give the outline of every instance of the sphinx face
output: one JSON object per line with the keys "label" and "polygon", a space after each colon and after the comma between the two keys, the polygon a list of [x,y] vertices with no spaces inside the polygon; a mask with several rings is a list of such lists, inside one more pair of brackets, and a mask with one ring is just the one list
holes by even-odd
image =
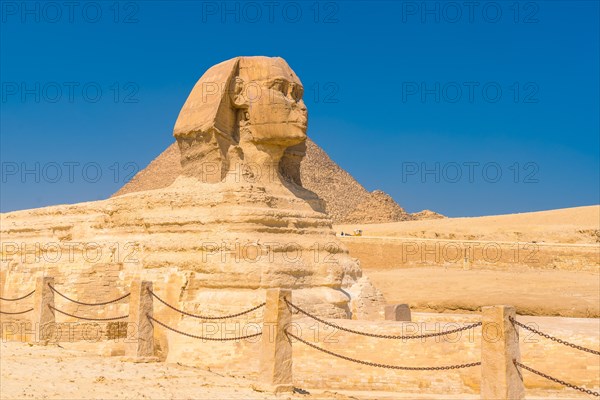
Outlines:
{"label": "sphinx face", "polygon": [[240,76],[245,83],[246,88],[245,93],[248,105],[246,119],[252,142],[259,144],[287,147],[301,143],[306,140],[307,121],[307,109],[302,99],[303,93],[303,87],[299,79],[282,59],[269,59],[269,63],[262,62],[261,65],[240,65]]}
{"label": "sphinx face", "polygon": [[[239,57],[225,61],[210,68],[196,84],[185,103],[176,122],[173,133],[177,139],[181,152],[181,164],[185,175],[198,177],[204,181],[214,183],[222,181],[232,166],[242,160],[246,163],[265,164],[270,171],[276,169],[287,179],[299,184],[299,166],[305,150],[307,123],[307,108],[302,100],[303,87],[298,77],[282,58],[258,56],[254,57]],[[209,166],[211,175],[207,177]]]}

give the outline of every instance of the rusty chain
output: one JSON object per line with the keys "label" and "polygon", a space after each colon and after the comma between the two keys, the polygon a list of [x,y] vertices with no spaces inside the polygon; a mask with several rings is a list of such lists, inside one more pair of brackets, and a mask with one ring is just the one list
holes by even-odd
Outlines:
{"label": "rusty chain", "polygon": [[230,315],[220,316],[205,316],[193,314],[186,312],[175,307],[169,304],[158,296],[152,290],[148,289],[151,295],[168,307],[184,315],[189,316],[194,318],[210,320],[228,319],[237,317],[251,312],[263,307],[266,303],[262,303],[252,308],[242,312]]}
{"label": "rusty chain", "polygon": [[600,351],[598,351],[574,344],[552,336],[530,327],[524,324],[519,322],[515,319],[511,317],[508,318],[512,323],[532,332],[548,339],[564,345],[570,347],[586,352],[591,353],[596,355],[600,355]]}
{"label": "rusty chain", "polygon": [[16,312],[8,312],[0,311],[0,315],[1,314],[13,315],[24,314],[33,310],[33,308],[31,308],[29,309],[24,311]]}
{"label": "rusty chain", "polygon": [[32,295],[35,291],[36,290],[34,290],[29,293],[21,297],[11,299],[7,298],[0,297],[0,300],[7,301],[16,301],[24,299]]}
{"label": "rusty chain", "polygon": [[287,304],[295,309],[299,312],[319,322],[339,330],[355,334],[377,338],[390,339],[419,339],[447,335],[470,329],[481,325],[483,323],[479,322],[464,327],[442,332],[419,335],[412,335],[408,336],[400,335],[391,335],[377,334],[358,331],[343,327],[333,323],[328,322],[316,316],[309,313],[290,302],[286,299],[284,299]]}
{"label": "rusty chain", "polygon": [[157,323],[165,328],[182,335],[197,339],[213,341],[228,341],[241,340],[259,336],[262,335],[262,332],[250,335],[243,336],[231,338],[215,338],[199,336],[187,333],[176,329],[171,327],[147,314],[146,313],[147,318]]}
{"label": "rusty chain", "polygon": [[445,366],[425,367],[410,367],[382,364],[359,360],[342,355],[333,352],[317,346],[292,334],[286,330],[285,332],[288,338],[291,337],[315,349],[330,355],[349,361],[369,366],[383,368],[402,370],[450,370],[471,367],[481,365],[481,362]]}
{"label": "rusty chain", "polygon": [[48,285],[52,291],[56,293],[67,300],[76,304],[87,306],[99,306],[114,303],[130,296],[130,292],[116,299],[110,301],[98,303],[88,303],[82,302],[72,299],[61,293],[57,290],[49,283],[48,284]]}
{"label": "rusty chain", "polygon": [[67,313],[56,308],[50,305],[48,305],[49,308],[62,314],[78,319],[92,321],[108,321],[122,319],[128,318],[128,314],[123,316],[107,318],[93,318],[77,316],[72,314]]}
{"label": "rusty chain", "polygon": [[561,380],[548,375],[536,370],[521,363],[513,359],[513,363],[517,366],[527,370],[535,374],[545,378],[552,381],[568,387],[593,396],[600,397],[600,393],[592,391]]}

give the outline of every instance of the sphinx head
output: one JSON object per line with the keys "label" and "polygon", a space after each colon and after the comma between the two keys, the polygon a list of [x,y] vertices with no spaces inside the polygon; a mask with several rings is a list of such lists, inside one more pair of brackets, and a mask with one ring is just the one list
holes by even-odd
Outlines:
{"label": "sphinx head", "polygon": [[184,174],[197,177],[206,182],[221,182],[230,170],[243,164],[263,169],[261,175],[282,178],[300,184],[299,167],[305,152],[307,121],[307,110],[302,100],[303,88],[299,79],[283,59],[266,57],[238,57],[213,66],[198,81],[181,110],[173,130],[182,154],[181,162]]}

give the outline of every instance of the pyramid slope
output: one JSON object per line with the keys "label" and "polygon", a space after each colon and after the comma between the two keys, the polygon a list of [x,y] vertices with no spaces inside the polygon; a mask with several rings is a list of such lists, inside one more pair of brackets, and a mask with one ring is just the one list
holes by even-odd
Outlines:
{"label": "pyramid slope", "polygon": [[408,213],[392,199],[389,195],[380,190],[376,190],[371,193],[353,210],[349,213],[345,219],[346,223],[379,223],[412,220],[416,219],[413,215]]}
{"label": "pyramid slope", "polygon": [[115,193],[110,197],[113,197],[135,192],[164,188],[172,184],[182,171],[180,163],[180,152],[176,142],[174,142],[145,168],[137,173],[130,181],[123,186]]}

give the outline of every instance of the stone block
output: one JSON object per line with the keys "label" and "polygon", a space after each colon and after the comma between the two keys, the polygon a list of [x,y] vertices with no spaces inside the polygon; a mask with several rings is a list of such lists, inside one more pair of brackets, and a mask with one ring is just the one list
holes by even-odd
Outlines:
{"label": "stone block", "polygon": [[285,300],[292,301],[292,297],[291,290],[278,289],[267,289],[266,294],[266,301],[262,333],[262,337],[260,355],[260,369],[258,386],[263,390],[275,393],[284,392],[288,392],[293,390],[292,378],[292,344],[285,332],[291,323],[292,319],[291,311]]}
{"label": "stone block", "polygon": [[411,322],[411,311],[408,304],[396,304],[392,305],[385,305],[385,320],[400,321],[406,321]]}
{"label": "stone block", "polygon": [[514,360],[520,361],[519,338],[517,328],[509,319],[517,317],[514,307],[501,305],[482,308],[481,365],[481,399],[486,400],[490,399],[507,400],[524,399],[524,387],[521,374],[514,364]]}
{"label": "stone block", "polygon": [[144,362],[158,361],[158,358],[154,356],[154,331],[152,323],[148,316],[153,317],[153,309],[152,282],[146,281],[135,280],[131,282],[130,292],[130,296],[128,326],[128,331],[133,336],[126,339],[125,361]]}
{"label": "stone block", "polygon": [[54,285],[54,277],[41,276],[36,279],[36,288],[33,297],[33,310],[31,313],[31,335],[28,342],[44,345],[48,343],[49,338],[53,337],[53,329],[55,329],[55,311],[49,307],[54,307],[54,294],[49,285]]}

